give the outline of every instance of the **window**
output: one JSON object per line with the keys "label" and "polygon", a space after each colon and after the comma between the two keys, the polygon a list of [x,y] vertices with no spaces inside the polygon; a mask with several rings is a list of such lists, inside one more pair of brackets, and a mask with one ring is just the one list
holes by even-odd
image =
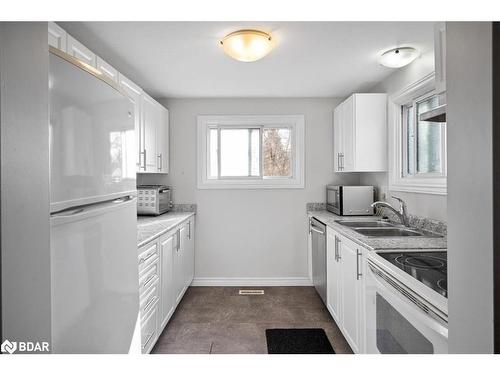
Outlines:
{"label": "window", "polygon": [[403,131],[403,150],[402,177],[417,176],[424,175],[428,177],[434,176],[439,177],[444,176],[445,170],[444,144],[446,127],[444,123],[435,123],[419,120],[420,114],[439,106],[439,96],[431,93],[415,100],[408,104],[401,106],[401,110]]}
{"label": "window", "polygon": [[304,188],[304,116],[198,116],[198,188]]}
{"label": "window", "polygon": [[444,95],[436,95],[434,91],[434,72],[399,92],[389,98],[389,135],[390,139],[389,148],[390,161],[389,166],[389,190],[434,194],[446,194],[446,124],[428,122],[419,120],[421,114],[436,107],[442,103]]}

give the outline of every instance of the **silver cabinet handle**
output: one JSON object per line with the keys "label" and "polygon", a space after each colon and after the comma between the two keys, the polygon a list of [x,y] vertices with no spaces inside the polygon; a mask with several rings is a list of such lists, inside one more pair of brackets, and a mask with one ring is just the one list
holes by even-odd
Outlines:
{"label": "silver cabinet handle", "polygon": [[157,299],[156,295],[155,297],[154,295],[146,304],[143,309],[143,311],[146,311],[150,305],[152,305]]}
{"label": "silver cabinet handle", "polygon": [[357,273],[356,277],[357,281],[358,279],[359,281],[362,275],[362,274],[360,271],[360,264],[361,266],[360,258],[362,255],[361,251],[358,248],[356,251],[356,273]]}
{"label": "silver cabinet handle", "polygon": [[181,239],[180,234],[180,229],[178,229],[177,232],[177,251],[180,251],[180,243]]}
{"label": "silver cabinet handle", "polygon": [[335,236],[335,254],[334,258],[338,263],[338,238],[339,237]]}
{"label": "silver cabinet handle", "polygon": [[141,287],[141,288],[146,286],[147,285],[154,279],[156,275],[152,275],[146,279],[145,282],[142,283],[140,287]]}
{"label": "silver cabinet handle", "polygon": [[191,239],[191,221],[188,221],[188,238]]}
{"label": "silver cabinet handle", "polygon": [[157,155],[157,158],[159,159],[158,168],[157,166],[158,171],[161,171],[163,168],[163,162],[162,153],[161,153]]}
{"label": "silver cabinet handle", "polygon": [[148,255],[149,256],[143,258],[141,257],[139,261],[139,264],[141,264],[145,262],[156,254],[155,252],[152,253]]}
{"label": "silver cabinet handle", "polygon": [[341,170],[340,159],[340,153],[337,153],[337,169],[340,170]]}
{"label": "silver cabinet handle", "polygon": [[[141,167],[139,168],[142,168],[145,172],[146,168],[146,149],[144,149],[143,152],[140,152],[139,155],[143,155],[143,162]],[[140,163],[140,160],[139,161]]]}
{"label": "silver cabinet handle", "polygon": [[341,169],[343,172],[344,168],[344,153],[342,152],[340,156],[341,156]]}
{"label": "silver cabinet handle", "polygon": [[147,346],[152,337],[153,337],[154,333],[153,331],[151,334],[150,333],[147,339],[142,347],[142,350],[144,350]]}
{"label": "silver cabinet handle", "polygon": [[336,236],[336,245],[337,255],[337,259],[336,259],[338,263],[341,259],[341,250],[340,246],[339,246],[341,242],[340,238]]}

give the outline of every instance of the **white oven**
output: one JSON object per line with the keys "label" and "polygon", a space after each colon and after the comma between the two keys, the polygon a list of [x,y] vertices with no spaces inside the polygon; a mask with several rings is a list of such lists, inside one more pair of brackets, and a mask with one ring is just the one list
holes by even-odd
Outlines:
{"label": "white oven", "polygon": [[377,254],[368,257],[366,267],[366,353],[383,354],[421,354],[448,353],[448,338],[447,315],[427,300],[419,293],[405,283],[403,277],[395,272],[391,272],[390,267],[385,267],[383,262],[377,261]]}

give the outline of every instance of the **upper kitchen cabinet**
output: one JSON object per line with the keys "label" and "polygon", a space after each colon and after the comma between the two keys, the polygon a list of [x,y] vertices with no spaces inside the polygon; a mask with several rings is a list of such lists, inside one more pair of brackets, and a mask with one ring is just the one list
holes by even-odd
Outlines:
{"label": "upper kitchen cabinet", "polygon": [[116,83],[120,82],[119,81],[118,75],[118,71],[113,67],[101,58],[98,56],[96,56],[96,68],[104,75]]}
{"label": "upper kitchen cabinet", "polygon": [[98,56],[55,23],[48,22],[48,44],[95,68],[105,76],[116,83],[131,100],[134,106],[134,114],[136,154],[136,171],[142,173],[169,173],[169,113],[167,109],[144,92],[139,86],[122,74],[110,64]]}
{"label": "upper kitchen cabinet", "polygon": [[158,103],[159,119],[159,126],[157,130],[156,146],[157,152],[157,163],[158,161],[157,169],[158,173],[169,173],[169,111]]}
{"label": "upper kitchen cabinet", "polygon": [[141,127],[140,133],[141,141],[142,163],[140,172],[153,173],[168,173],[169,159],[169,142],[168,137],[169,131],[168,114],[168,110],[148,95],[144,93],[142,97],[142,104]]}
{"label": "upper kitchen cabinet", "polygon": [[372,93],[358,93],[352,95],[334,109],[334,172],[378,172],[387,170],[387,139],[386,108],[387,98],[386,94]]}
{"label": "upper kitchen cabinet", "polygon": [[128,96],[134,104],[134,113],[135,135],[135,142],[137,146],[136,161],[136,170],[139,172],[143,164],[142,163],[141,130],[141,112],[142,98],[143,92],[141,88],[123,75],[119,73],[118,78],[118,82],[120,87]]}
{"label": "upper kitchen cabinet", "polygon": [[68,33],[67,38],[66,53],[67,53],[79,60],[93,67],[96,67],[96,55],[90,50],[70,35]]}
{"label": "upper kitchen cabinet", "polygon": [[446,26],[445,22],[439,22],[435,24],[434,31],[434,45],[435,67],[435,77],[436,93],[441,93],[446,91]]}
{"label": "upper kitchen cabinet", "polygon": [[48,44],[53,47],[66,52],[67,42],[67,35],[66,31],[59,26],[53,22],[48,22]]}

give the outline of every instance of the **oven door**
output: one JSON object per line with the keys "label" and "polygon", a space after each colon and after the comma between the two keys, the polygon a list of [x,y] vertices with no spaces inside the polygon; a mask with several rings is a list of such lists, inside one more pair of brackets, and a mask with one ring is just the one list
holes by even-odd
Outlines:
{"label": "oven door", "polygon": [[409,289],[375,264],[369,260],[367,264],[366,291],[366,352],[377,354],[435,354],[448,352],[448,332],[447,323]]}
{"label": "oven door", "polygon": [[341,187],[339,186],[327,186],[326,193],[327,210],[334,213],[338,215],[342,215],[341,192]]}

